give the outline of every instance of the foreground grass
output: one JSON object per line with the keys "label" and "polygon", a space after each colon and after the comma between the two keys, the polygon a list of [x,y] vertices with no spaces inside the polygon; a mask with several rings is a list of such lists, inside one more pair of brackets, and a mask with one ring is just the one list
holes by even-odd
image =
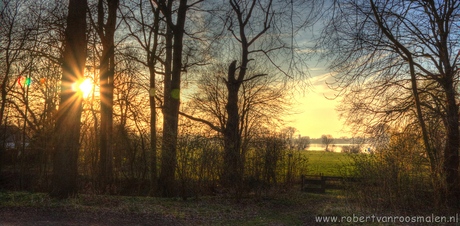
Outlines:
{"label": "foreground grass", "polygon": [[277,193],[273,195],[254,197],[248,197],[237,200],[226,197],[204,197],[187,201],[176,199],[144,197],[111,196],[93,195],[81,195],[64,200],[51,199],[47,194],[41,193],[11,192],[0,192],[0,209],[29,208],[38,209],[42,208],[83,212],[97,212],[99,216],[105,215],[109,216],[114,213],[128,216],[132,214],[141,214],[147,216],[160,216],[171,219],[178,223],[188,225],[310,225],[315,224],[315,216],[329,214],[346,214],[351,212],[344,208],[343,196],[337,191],[324,194],[313,194],[294,191]]}
{"label": "foreground grass", "polygon": [[348,161],[347,154],[343,153],[332,152],[318,151],[304,151],[305,156],[307,156],[309,160],[308,162],[309,170],[308,174],[313,175],[318,175],[322,173],[327,176],[343,176],[345,170],[344,167],[345,163]]}
{"label": "foreground grass", "polygon": [[[316,194],[293,191],[287,192],[279,191],[263,196],[250,196],[237,200],[233,198],[219,196],[205,197],[183,201],[179,199],[165,198],[89,195],[81,194],[75,197],[64,200],[51,199],[46,193],[0,192],[0,225],[139,225],[294,225],[408,225],[404,223],[382,223],[373,222],[357,223],[350,222],[332,223],[316,222],[316,216],[372,216],[430,216],[434,214],[438,216],[455,216],[455,210],[439,210],[427,208],[393,210],[389,209],[363,207],[360,203],[346,195],[346,191],[339,191],[328,191],[324,194]],[[11,216],[9,221],[4,221],[3,216]],[[421,224],[417,223],[409,225],[431,225],[431,223]],[[11,220],[16,218],[16,222]]]}

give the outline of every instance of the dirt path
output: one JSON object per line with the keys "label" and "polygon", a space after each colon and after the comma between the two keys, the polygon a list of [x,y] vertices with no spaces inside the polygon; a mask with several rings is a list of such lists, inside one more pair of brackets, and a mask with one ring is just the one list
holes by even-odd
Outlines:
{"label": "dirt path", "polygon": [[75,210],[55,209],[49,208],[45,209],[41,209],[26,207],[22,207],[18,208],[0,208],[0,226],[33,226],[46,226],[50,225],[54,226],[69,225],[95,226],[126,225],[185,225],[175,219],[157,215],[157,216],[150,214],[136,214],[97,212],[86,212]]}

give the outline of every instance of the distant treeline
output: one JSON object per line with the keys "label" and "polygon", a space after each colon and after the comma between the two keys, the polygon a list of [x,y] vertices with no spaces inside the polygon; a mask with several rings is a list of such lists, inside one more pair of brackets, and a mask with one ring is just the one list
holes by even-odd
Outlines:
{"label": "distant treeline", "polygon": [[[366,138],[359,137],[351,138],[345,137],[341,137],[339,138],[333,138],[333,140],[332,144],[359,144],[364,143],[365,139]],[[322,144],[322,138],[310,138],[310,144]]]}

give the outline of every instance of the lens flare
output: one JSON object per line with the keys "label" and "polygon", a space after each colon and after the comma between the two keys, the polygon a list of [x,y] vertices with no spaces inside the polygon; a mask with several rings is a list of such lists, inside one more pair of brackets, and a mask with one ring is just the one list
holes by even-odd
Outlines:
{"label": "lens flare", "polygon": [[77,90],[77,91],[82,93],[84,98],[88,98],[92,92],[93,90],[93,84],[90,79],[85,79],[83,82],[74,84],[72,87],[73,89]]}

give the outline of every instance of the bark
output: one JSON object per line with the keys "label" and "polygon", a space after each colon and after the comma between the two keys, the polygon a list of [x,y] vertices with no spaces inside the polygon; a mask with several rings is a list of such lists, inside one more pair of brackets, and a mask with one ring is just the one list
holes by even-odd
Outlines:
{"label": "bark", "polygon": [[156,58],[155,54],[157,53],[158,44],[159,26],[160,19],[159,17],[160,9],[153,9],[153,5],[152,8],[154,11],[154,29],[153,33],[154,37],[152,51],[148,50],[147,59],[149,68],[150,78],[150,96],[149,94],[150,102],[150,106],[151,116],[150,120],[151,124],[150,128],[151,138],[151,144],[150,167],[150,188],[153,192],[157,187],[157,142],[156,125],[157,117],[155,95],[156,97],[156,77],[155,79],[156,72],[155,70]]}
{"label": "bark", "polygon": [[447,41],[448,37],[446,32],[441,31],[441,38],[441,52],[440,57],[445,69],[444,72],[444,78],[442,84],[445,93],[446,113],[445,128],[446,126],[447,136],[444,154],[444,161],[443,170],[446,177],[447,188],[449,197],[448,198],[449,205],[455,207],[460,207],[459,177],[459,152],[460,142],[459,119],[459,110],[456,101],[456,95],[454,79],[456,73],[450,63]]}
{"label": "bark", "polygon": [[456,103],[456,99],[455,94],[453,83],[453,79],[447,79],[446,86],[446,111],[447,123],[446,127],[447,131],[447,135],[446,144],[444,152],[444,162],[443,169],[446,176],[446,180],[449,198],[448,198],[450,206],[458,206],[460,197],[459,192],[458,170],[459,166],[459,142],[460,144],[459,135],[460,137],[459,128],[459,114],[458,107]]}
{"label": "bark", "polygon": [[168,24],[166,42],[167,54],[170,55],[172,49],[172,61],[167,59],[165,60],[166,65],[172,65],[172,69],[169,77],[167,69],[165,72],[165,82],[164,105],[163,113],[164,117],[163,124],[163,134],[161,168],[159,180],[161,196],[170,197],[175,195],[175,173],[177,161],[176,157],[177,147],[177,142],[178,120],[180,101],[180,89],[182,65],[182,56],[184,28],[185,24],[187,9],[187,0],[180,0],[180,2],[177,14],[176,24],[172,24],[172,1],[169,1],[167,7],[162,0],[160,6],[160,8],[166,18],[167,26]]}
{"label": "bark", "polygon": [[[7,95],[5,81],[7,81],[7,77],[6,75],[5,77],[6,79],[4,79],[2,84],[1,85],[1,98],[0,117],[0,128],[3,124],[3,118],[4,112],[6,108],[6,99]],[[3,168],[3,154],[6,149],[6,129],[7,123],[5,123],[5,130],[3,131],[4,135],[2,138],[2,143],[0,149],[0,173],[2,172]]]}
{"label": "bark", "polygon": [[7,95],[6,86],[5,84],[8,78],[8,76],[5,76],[5,78],[2,83],[1,86],[1,99],[0,116],[0,126],[3,125],[3,121],[4,111],[6,107],[6,102]]}
{"label": "bark", "polygon": [[108,0],[108,14],[107,23],[104,25],[104,17],[103,0],[99,0],[98,9],[98,33],[102,43],[103,49],[100,64],[101,115],[100,152],[99,178],[102,191],[103,190],[112,183],[113,177],[113,102],[113,98],[114,84],[113,84],[115,68],[114,55],[114,37],[116,22],[116,15],[119,3],[119,0]]}
{"label": "bark", "polygon": [[241,81],[235,79],[236,65],[236,61],[234,61],[230,64],[228,72],[228,76],[226,84],[228,92],[226,108],[227,113],[228,117],[226,125],[223,131],[224,139],[224,156],[223,179],[225,186],[231,186],[241,181],[241,177],[240,160],[241,138],[241,133],[239,129],[239,122],[238,95],[239,89],[241,85]]}
{"label": "bark", "polygon": [[[456,101],[456,90],[455,79],[458,72],[458,67],[451,63],[451,58],[449,52],[449,33],[451,32],[450,23],[453,23],[452,19],[455,18],[452,13],[454,8],[459,6],[458,2],[457,5],[452,4],[450,9],[444,13],[443,17],[438,17],[436,21],[440,38],[439,47],[439,55],[440,61],[443,66],[444,70],[440,73],[443,78],[441,84],[445,92],[446,113],[445,128],[446,126],[447,135],[446,144],[444,152],[444,162],[443,169],[446,179],[448,194],[448,203],[450,206],[458,208],[460,206],[459,167],[459,150],[460,146],[459,115],[459,110]],[[431,1],[431,7],[435,8],[434,3]]]}
{"label": "bark", "polygon": [[[237,14],[240,40],[242,52],[241,64],[239,67],[239,72],[237,78],[235,78],[236,70],[236,61],[233,61],[229,67],[228,76],[226,83],[228,94],[226,108],[228,118],[224,132],[224,154],[223,181],[226,186],[238,185],[242,180],[242,175],[243,168],[241,164],[244,160],[244,156],[241,156],[241,136],[238,103],[238,93],[242,83],[243,83],[246,73],[249,60],[248,58],[249,54],[249,47],[254,40],[255,40],[268,29],[266,24],[264,25],[264,29],[250,41],[247,40],[245,29],[247,22],[250,18],[251,14],[247,15],[247,18],[243,19],[243,14],[237,2],[230,1],[233,10]],[[250,10],[251,12],[255,4],[254,0]]]}
{"label": "bark", "polygon": [[67,27],[65,33],[65,49],[63,55],[63,75],[61,81],[61,89],[59,110],[57,116],[56,129],[55,152],[51,196],[59,198],[66,198],[77,192],[77,174],[78,176],[77,166],[79,147],[80,125],[82,106],[82,95],[71,89],[73,83],[82,79],[85,67],[86,53],[86,12],[87,0],[69,0],[69,13],[67,19]]}
{"label": "bark", "polygon": [[[164,87],[164,95],[163,116],[163,135],[161,151],[161,161],[159,182],[159,191],[161,196],[171,196],[173,195],[168,193],[171,192],[174,186],[172,183],[174,183],[174,175],[165,175],[164,171],[171,170],[176,170],[172,166],[168,166],[169,161],[174,161],[168,158],[175,158],[175,155],[176,150],[174,145],[171,147],[170,141],[175,143],[177,142],[169,140],[170,138],[168,131],[167,123],[166,118],[170,116],[170,100],[171,86],[172,56],[172,43],[173,38],[171,30],[168,25],[166,32],[165,42],[166,42],[165,70]],[[170,177],[173,177],[171,181]],[[174,155],[170,157],[169,155]]]}
{"label": "bark", "polygon": [[150,182],[151,190],[155,188],[156,187],[157,173],[157,165],[156,167],[157,159],[157,149],[156,145],[157,141],[156,128],[156,120],[157,116],[156,111],[155,95],[153,90],[155,90],[155,74],[154,69],[150,68],[149,66],[150,76],[150,87],[151,93],[149,99],[150,97],[150,101],[151,119],[150,117],[151,126],[150,130],[151,136],[151,148],[150,169],[150,177],[151,175]]}

